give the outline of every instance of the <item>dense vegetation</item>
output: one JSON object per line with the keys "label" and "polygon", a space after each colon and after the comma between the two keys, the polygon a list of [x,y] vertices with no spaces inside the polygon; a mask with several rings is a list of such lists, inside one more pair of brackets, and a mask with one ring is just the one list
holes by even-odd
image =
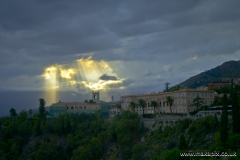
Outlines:
{"label": "dense vegetation", "polygon": [[57,119],[46,120],[46,113],[44,109],[44,101],[40,99],[39,113],[32,115],[31,110],[30,112],[22,111],[17,115],[15,110],[11,108],[9,117],[4,117],[0,119],[0,159],[34,159],[38,160],[53,159],[85,159],[92,160],[104,158],[111,158],[112,155],[107,155],[108,150],[110,145],[116,143],[115,148],[119,149],[114,156],[123,159],[128,159],[131,155],[131,150],[135,142],[139,141],[141,129],[138,117],[135,113],[125,112],[120,116],[118,116],[111,122],[102,118],[100,112],[91,115],[81,114],[60,114]]}
{"label": "dense vegetation", "polygon": [[[128,159],[139,160],[143,159],[164,160],[190,159],[190,157],[181,157],[179,153],[192,151],[195,152],[213,152],[213,151],[230,153],[235,152],[240,156],[240,133],[239,129],[240,119],[238,96],[237,87],[230,97],[225,96],[221,100],[223,107],[222,109],[223,113],[220,117],[210,115],[203,118],[199,118],[195,120],[186,119],[164,124],[156,121],[158,127],[154,127],[155,130],[150,131],[144,127],[136,113],[127,111],[115,117],[111,121],[102,118],[100,111],[90,115],[82,114],[60,114],[56,119],[46,119],[47,112],[44,107],[45,103],[43,99],[39,99],[39,112],[34,115],[30,109],[28,112],[22,110],[18,115],[14,108],[10,109],[10,116],[0,118],[0,159],[18,159],[47,160],[54,159],[89,160],[95,160],[99,159],[114,160],[119,159],[123,160]],[[232,99],[234,113],[232,115],[232,121],[229,122],[227,108],[228,99]],[[211,159],[211,157],[194,157],[194,159]],[[154,117],[149,117],[148,113],[143,115],[147,118],[156,118]],[[238,159],[238,157],[229,157],[230,160]]]}

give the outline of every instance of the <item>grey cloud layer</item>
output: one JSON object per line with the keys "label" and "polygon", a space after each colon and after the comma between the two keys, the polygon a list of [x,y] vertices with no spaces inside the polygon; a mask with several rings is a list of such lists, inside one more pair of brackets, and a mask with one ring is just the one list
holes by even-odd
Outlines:
{"label": "grey cloud layer", "polygon": [[[122,78],[130,78],[136,82],[141,78],[147,81],[173,81],[171,75],[183,72],[178,79],[177,75],[175,83],[198,71],[205,70],[205,67],[213,67],[229,59],[226,57],[221,59],[218,57],[227,55],[239,59],[240,41],[240,9],[239,11],[240,1],[235,0],[229,1],[193,1],[189,0],[179,1],[126,1],[96,1],[78,1],[74,0],[70,2],[62,1],[23,0],[21,1],[2,1],[0,7],[0,70],[4,75],[0,81],[6,81],[11,77],[25,75],[40,75],[45,67],[52,64],[67,64],[91,52],[94,60],[119,61],[135,61],[138,67],[133,67],[136,70],[126,74],[132,75],[132,77],[119,77]],[[185,61],[196,56],[199,59],[194,62]],[[200,61],[202,58],[207,64],[203,65]],[[148,65],[140,65],[144,62],[148,62]],[[131,63],[124,67],[132,67]],[[151,87],[155,83],[146,86]],[[214,58],[219,60],[214,61]]]}

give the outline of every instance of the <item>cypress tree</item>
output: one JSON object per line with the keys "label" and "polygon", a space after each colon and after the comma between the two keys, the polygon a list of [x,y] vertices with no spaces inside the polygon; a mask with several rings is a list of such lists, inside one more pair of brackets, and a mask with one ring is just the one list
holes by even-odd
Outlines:
{"label": "cypress tree", "polygon": [[41,126],[41,122],[42,121],[38,120],[34,123],[34,135],[37,136],[41,135],[42,133]]}
{"label": "cypress tree", "polygon": [[232,100],[233,98],[233,78],[231,78],[231,82],[230,91],[230,96]]}
{"label": "cypress tree", "polygon": [[232,105],[232,124],[233,128],[232,129],[234,133],[240,133],[240,126],[239,128],[240,124],[240,111],[239,107],[238,96],[236,91],[233,92]]}
{"label": "cypress tree", "polygon": [[179,139],[178,148],[180,150],[185,150],[189,147],[188,146],[186,142],[185,138],[183,134],[182,133]]}
{"label": "cypress tree", "polygon": [[223,106],[222,107],[221,122],[221,126],[220,135],[221,141],[224,145],[225,144],[228,138],[228,110],[227,112],[228,105],[228,101],[226,93],[225,93],[222,99]]}
{"label": "cypress tree", "polygon": [[45,117],[45,100],[43,99],[39,99],[39,117],[42,119],[46,118]]}

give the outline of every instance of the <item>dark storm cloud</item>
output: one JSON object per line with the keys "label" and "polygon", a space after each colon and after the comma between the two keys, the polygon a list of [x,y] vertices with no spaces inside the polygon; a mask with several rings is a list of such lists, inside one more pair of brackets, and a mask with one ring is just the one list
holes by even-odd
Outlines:
{"label": "dark storm cloud", "polygon": [[105,74],[104,74],[98,78],[101,80],[117,80],[117,77],[116,76],[112,76]]}
{"label": "dark storm cloud", "polygon": [[[7,55],[1,64],[8,64],[12,62],[16,59],[16,54],[25,56],[23,61],[36,62],[33,57],[37,57],[39,61],[47,60],[44,65],[53,62],[64,62],[74,60],[77,54],[81,54],[89,52],[95,52],[97,59],[121,60],[133,60],[131,59],[145,60],[147,54],[151,54],[155,58],[167,53],[174,53],[183,54],[189,49],[194,47],[196,51],[192,54],[214,54],[234,52],[239,49],[239,38],[235,37],[232,41],[236,43],[230,46],[230,35],[234,35],[239,31],[239,16],[240,12],[238,8],[240,1],[234,1],[229,2],[219,1],[181,1],[173,3],[170,1],[152,1],[152,3],[135,1],[121,1],[116,2],[108,1],[96,1],[92,2],[84,1],[73,1],[69,2],[61,1],[23,1],[20,2],[16,1],[3,1],[0,7],[0,31],[1,39],[0,54]],[[125,53],[119,54],[113,51],[119,48],[124,49]],[[237,22],[232,25],[226,22]],[[224,38],[220,42],[219,38]],[[124,54],[128,55],[127,59]],[[225,34],[229,35],[225,38]],[[223,48],[221,44],[225,44]],[[125,44],[126,40],[128,44]]]}
{"label": "dark storm cloud", "polygon": [[[32,88],[40,88],[41,82],[36,77],[41,75],[46,67],[57,64],[72,64],[76,59],[92,55],[92,60],[119,61],[118,65],[112,67],[119,78],[127,79],[121,84],[114,86],[110,86],[120,93],[116,88],[121,87],[126,87],[121,93],[138,93],[153,92],[154,90],[161,91],[166,80],[174,84],[204,70],[212,68],[231,58],[240,59],[240,9],[239,11],[240,1],[235,0],[227,1],[222,0],[218,1],[194,1],[190,0],[172,1],[155,0],[150,2],[146,1],[127,0],[119,1],[106,0],[102,1],[79,1],[75,0],[71,1],[55,0],[51,1],[43,0],[37,0],[29,1],[25,0],[17,1],[1,1],[0,10],[0,70],[1,74],[0,81],[0,87],[5,89],[10,87],[25,88],[24,85],[28,84]],[[116,77],[104,74],[102,78],[116,80]],[[83,86],[78,86],[77,91],[83,90]],[[123,64],[122,71],[117,69]]]}

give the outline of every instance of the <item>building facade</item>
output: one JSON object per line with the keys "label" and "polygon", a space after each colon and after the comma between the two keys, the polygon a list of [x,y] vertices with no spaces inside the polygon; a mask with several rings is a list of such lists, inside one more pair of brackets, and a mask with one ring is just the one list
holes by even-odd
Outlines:
{"label": "building facade", "polygon": [[60,101],[51,105],[49,109],[49,118],[55,118],[59,115],[57,114],[72,113],[78,113],[93,114],[94,112],[99,110],[104,118],[108,118],[119,114],[121,113],[120,101],[113,101],[113,96],[111,102],[105,102],[100,100],[100,93],[98,92],[92,92],[92,97],[91,101],[87,102],[62,102]]}
{"label": "building facade", "polygon": [[[192,105],[193,100],[198,96],[203,99],[205,105],[210,105],[213,103],[214,99],[214,91],[208,90],[183,89],[178,91],[170,92],[161,92],[148,94],[136,95],[132,95],[122,96],[121,99],[121,106],[122,110],[130,110],[135,112],[139,114],[140,115],[144,113],[171,113],[171,109],[173,113],[179,113],[186,114],[196,109],[196,106]],[[133,110],[130,106],[130,102],[133,102],[138,103],[139,98],[140,99],[144,99],[146,102],[146,106],[143,108],[144,107],[136,106]],[[170,96],[174,101],[170,109],[170,105],[167,102],[166,97]],[[151,106],[151,101],[156,101],[158,105],[155,108]]]}
{"label": "building facade", "polygon": [[220,89],[224,87],[230,86],[230,83],[228,82],[217,82],[215,83],[210,83],[209,82],[208,87],[209,91],[211,89]]}
{"label": "building facade", "polygon": [[49,111],[51,115],[55,117],[59,114],[68,113],[80,113],[82,112],[87,114],[91,114],[95,112],[96,111],[101,109],[101,103],[94,103],[76,102],[62,102],[60,101],[56,103],[53,103],[50,107]]}

